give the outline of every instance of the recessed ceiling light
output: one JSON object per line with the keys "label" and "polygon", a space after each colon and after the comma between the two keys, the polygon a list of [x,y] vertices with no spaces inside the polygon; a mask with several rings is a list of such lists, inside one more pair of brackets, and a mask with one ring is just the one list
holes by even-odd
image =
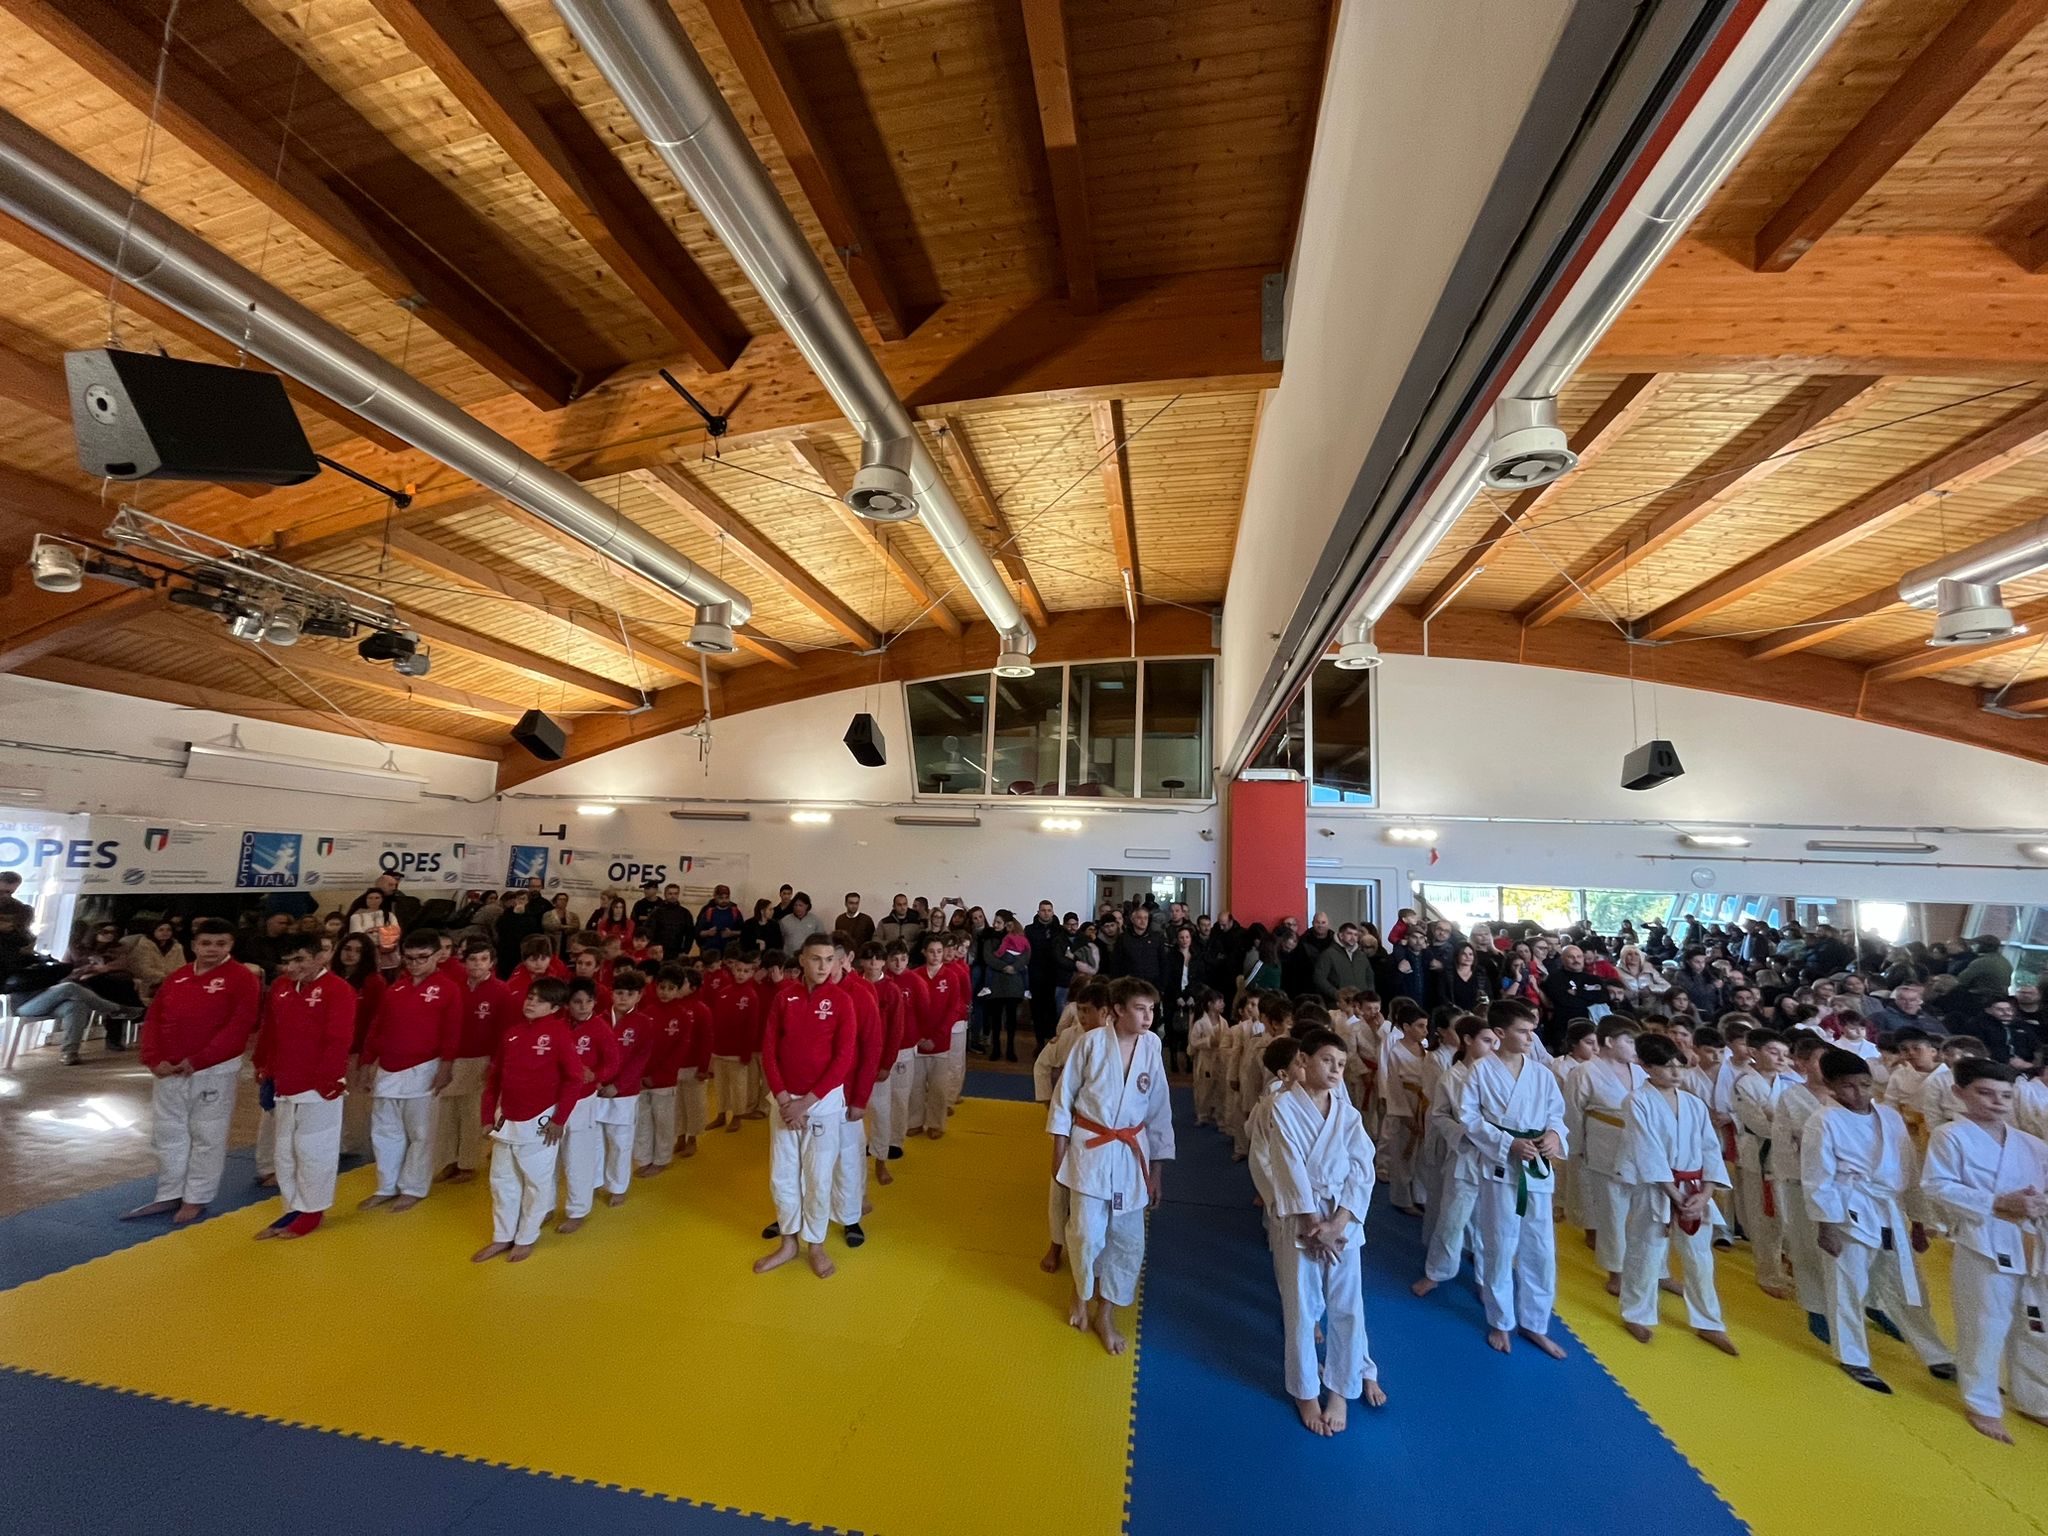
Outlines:
{"label": "recessed ceiling light", "polygon": [[1730,833],[1680,833],[1679,841],[1686,846],[1701,848],[1745,847],[1750,845],[1750,838]]}
{"label": "recessed ceiling light", "polygon": [[1921,854],[1939,852],[1938,845],[1917,841],[1862,841],[1817,839],[1807,841],[1805,846],[1808,851],[1823,852]]}
{"label": "recessed ceiling light", "polygon": [[1383,834],[1385,841],[1396,844],[1427,845],[1437,842],[1440,834],[1437,829],[1429,827],[1399,825],[1386,828]]}
{"label": "recessed ceiling light", "polygon": [[2024,842],[2018,845],[2020,853],[2025,857],[2048,864],[2048,842]]}
{"label": "recessed ceiling light", "polygon": [[792,823],[803,825],[820,825],[829,824],[833,819],[830,811],[814,810],[799,810],[792,812],[790,819]]}
{"label": "recessed ceiling light", "polygon": [[604,817],[616,814],[618,807],[610,804],[593,804],[579,804],[576,808],[576,812],[579,816],[596,817]]}

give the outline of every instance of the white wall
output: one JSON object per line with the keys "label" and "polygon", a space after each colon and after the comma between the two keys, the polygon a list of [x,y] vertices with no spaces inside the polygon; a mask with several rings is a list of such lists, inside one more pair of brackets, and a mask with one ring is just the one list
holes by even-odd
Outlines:
{"label": "white wall", "polygon": [[[880,913],[894,892],[935,897],[959,894],[972,904],[1018,908],[1045,898],[1078,911],[1091,906],[1091,868],[1217,876],[1217,814],[1212,806],[1179,812],[1040,803],[1026,799],[914,801],[902,690],[892,685],[793,702],[716,721],[708,762],[700,762],[696,739],[676,732],[564,767],[530,781],[501,805],[500,836],[530,842],[536,825],[569,822],[569,840],[661,854],[747,854],[751,864],[746,897],[772,894],[784,880],[809,891],[823,913],[837,912],[844,892],[859,889],[870,911]],[[668,814],[675,804],[628,805],[604,821],[575,816],[575,802],[610,797],[654,797],[752,810],[748,823],[676,822]],[[840,743],[849,721],[861,709],[876,715],[890,759],[883,769],[862,769]],[[897,814],[967,815],[983,818],[979,828],[903,828],[891,820]],[[788,817],[797,805],[832,809],[830,826],[796,826]],[[1038,824],[1049,812],[1084,820],[1081,833],[1047,833]],[[1130,856],[1132,848],[1164,851]]]}
{"label": "white wall", "polygon": [[1217,740],[1227,754],[1252,703],[1284,627],[1325,547],[1340,510],[1572,10],[1571,0],[1399,0],[1342,6],[1328,71],[1295,256],[1289,276],[1288,351],[1280,384],[1263,413],[1224,610]]}
{"label": "white wall", "polygon": [[[401,770],[426,778],[428,791],[478,802],[470,805],[432,799],[410,804],[186,782],[179,772],[187,742],[219,740],[236,726],[248,748],[374,769],[385,762],[385,750],[365,740],[0,674],[0,803],[54,811],[97,811],[209,823],[271,822],[341,831],[437,832],[452,836],[487,833],[495,822],[493,762],[401,747],[394,754]],[[76,749],[117,752],[134,761],[65,754]],[[41,788],[44,797],[32,800],[8,793],[8,785]]]}
{"label": "white wall", "polygon": [[[1381,807],[1377,813],[1310,811],[1309,857],[1338,857],[1344,869],[1393,866],[1396,897],[1415,879],[1448,883],[1520,883],[1628,889],[1688,889],[1692,869],[1712,870],[1716,889],[1925,901],[2048,900],[2048,868],[2017,853],[2024,831],[2048,837],[2048,768],[1984,749],[1793,707],[1685,689],[1637,687],[1642,732],[1672,739],[1686,771],[1682,778],[1641,793],[1619,787],[1620,758],[1634,744],[1627,680],[1503,663],[1391,656],[1377,674]],[[1808,838],[1900,838],[1913,827],[1940,851],[1900,867],[1810,862],[1866,856],[1806,853]],[[1440,830],[1439,861],[1383,841],[1387,819],[1426,821]],[[1696,851],[1677,843],[1679,829],[1733,831],[1753,839],[1746,849]],[[1763,865],[1719,862],[1726,855],[1773,859]],[[1529,818],[1533,823],[1459,821],[1458,817]],[[1939,828],[2012,828],[2012,832],[1955,832]],[[1860,826],[1881,832],[1811,830]]]}

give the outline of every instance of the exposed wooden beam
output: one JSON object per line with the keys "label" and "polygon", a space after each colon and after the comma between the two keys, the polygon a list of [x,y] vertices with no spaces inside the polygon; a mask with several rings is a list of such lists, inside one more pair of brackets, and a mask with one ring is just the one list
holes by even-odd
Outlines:
{"label": "exposed wooden beam", "polygon": [[[388,539],[391,550],[421,569],[485,591],[493,592],[541,612],[575,629],[580,635],[623,660],[648,664],[649,671],[659,669],[696,683],[701,679],[699,664],[689,656],[633,634],[629,644],[613,626],[565,604],[522,577],[459,552],[408,528],[393,530]],[[643,674],[641,683],[649,688],[659,685],[655,677]]]}
{"label": "exposed wooden beam", "polygon": [[783,588],[795,601],[862,651],[880,649],[882,637],[857,612],[767,537],[689,474],[668,465],[642,471],[638,478],[703,531],[725,542],[737,556]]}
{"label": "exposed wooden beam", "polygon": [[162,105],[157,108],[159,37],[130,22],[116,5],[75,0],[0,0],[0,7],[147,117],[154,109],[162,128],[395,302],[422,300],[419,318],[469,358],[536,405],[560,408],[576,395],[580,383],[575,370],[472,286],[454,266],[422,245],[406,244],[366,219],[358,207],[280,143],[277,131],[252,119],[174,52],[162,72]]}
{"label": "exposed wooden beam", "polygon": [[[986,672],[997,638],[988,622],[976,618],[959,638],[929,627],[904,636],[879,657],[861,657],[842,651],[810,652],[800,673],[785,673],[766,667],[746,667],[726,676],[727,696],[716,709],[720,718],[851,688],[936,678],[963,672]],[[1043,665],[1129,654],[1141,656],[1204,655],[1213,653],[1211,622],[1207,614],[1157,604],[1143,613],[1134,635],[1123,608],[1111,607],[1062,613],[1059,624],[1042,636],[1035,658]],[[514,747],[502,753],[498,787],[503,791],[572,762],[584,761],[621,746],[689,728],[701,717],[701,703],[693,689],[665,689],[648,711],[633,715],[610,715],[585,719],[560,764],[539,763]]]}
{"label": "exposed wooden beam", "polygon": [[[111,280],[104,270],[6,213],[0,213],[0,240],[94,292],[104,295]],[[119,305],[163,333],[181,339],[198,350],[223,361],[240,361],[235,344],[155,299],[123,284],[116,295]],[[407,443],[295,380],[285,378],[285,391],[300,407],[321,416],[370,443],[391,452],[410,452]],[[262,371],[276,371],[250,358],[245,366]],[[68,402],[63,420],[69,421]]]}
{"label": "exposed wooden beam", "polygon": [[826,462],[815,441],[802,432],[788,440],[788,450],[798,470],[810,472],[832,492],[831,507],[843,527],[881,563],[920,606],[920,619],[928,619],[956,637],[962,633],[961,621],[953,614],[940,594],[935,593],[905,556],[900,539],[886,541],[877,535],[876,525],[857,515],[843,500],[849,484]]}
{"label": "exposed wooden beam", "polygon": [[2048,0],[1969,0],[1941,30],[1849,132],[1765,223],[1755,239],[1754,266],[1761,272],[1787,271],[1873,188],[1945,115],[2048,15]]}
{"label": "exposed wooden beam", "polygon": [[1143,600],[1143,583],[1124,443],[1124,427],[1121,402],[1111,400],[1096,402],[1091,408],[1102,483],[1115,557],[1120,574],[1124,606],[1130,619],[1135,623]]}
{"label": "exposed wooden beam", "polygon": [[35,531],[46,531],[87,539],[101,539],[114,514],[115,505],[79,490],[0,463],[0,504],[9,515],[0,521],[0,540],[11,541],[17,536],[24,545]]}
{"label": "exposed wooden beam", "polygon": [[85,631],[116,627],[160,602],[160,594],[136,588],[109,588],[96,584],[71,594],[48,593],[35,588],[21,571],[16,573],[0,612],[0,673],[11,672],[77,643]]}
{"label": "exposed wooden beam", "polygon": [[1099,299],[1085,171],[1079,136],[1064,0],[1021,0],[1024,23],[1070,301],[1082,313],[1096,309]]}
{"label": "exposed wooden beam", "polygon": [[[264,698],[171,679],[145,676],[126,668],[105,666],[58,657],[46,657],[20,668],[22,675],[69,686],[294,726],[360,740],[363,732],[336,715],[276,698]],[[362,722],[382,743],[487,760],[501,756],[496,745],[375,722]]]}
{"label": "exposed wooden beam", "polygon": [[639,690],[412,608],[400,606],[405,625],[431,645],[442,645],[545,682],[560,685],[629,709],[643,703]]}
{"label": "exposed wooden beam", "polygon": [[1538,628],[1574,609],[1588,593],[1596,593],[1791,462],[1798,451],[1823,436],[1842,415],[1865,406],[1883,381],[1875,376],[1847,375],[1824,380],[1816,396],[1800,411],[1742,448],[1740,465],[1720,472],[1702,466],[1683,478],[1692,482],[1679,500],[1663,508],[1639,528],[1630,530],[1621,544],[1600,555],[1522,610],[1523,623]]}
{"label": "exposed wooden beam", "polygon": [[[611,582],[617,582],[663,604],[686,607],[675,594],[627,566],[611,561],[554,525],[507,502],[496,506],[497,513],[571,556],[596,565],[599,573],[597,579],[606,586],[596,595],[603,596]],[[740,626],[735,632],[738,645],[782,667],[795,668],[798,664],[795,654],[786,647],[763,636],[749,626]]]}
{"label": "exposed wooden beam", "polygon": [[2011,214],[1994,233],[1994,237],[2012,258],[2027,272],[2037,274],[2048,272],[2048,187],[2044,187]]}
{"label": "exposed wooden beam", "polygon": [[1995,695],[1998,707],[2024,713],[2034,713],[2048,711],[2048,678],[2007,689],[2001,696],[1994,690],[1987,690],[1984,696],[1985,702],[1989,702]]}
{"label": "exposed wooden beam", "polygon": [[900,340],[914,330],[920,318],[909,311],[885,262],[871,225],[864,219],[838,167],[827,134],[816,120],[787,52],[782,27],[764,0],[705,0],[703,7],[731,56],[862,305],[884,340]]}
{"label": "exposed wooden beam", "polygon": [[[1566,487],[1569,476],[1520,493],[1496,517],[1484,536],[1463,552],[1421,606],[1426,618],[1435,618],[1484,568],[1497,546]],[[1577,472],[1583,472],[1638,421],[1653,402],[1663,380],[1656,374],[1625,375],[1567,442],[1579,461]]]}
{"label": "exposed wooden beam", "polygon": [[2018,411],[1914,469],[1910,470],[1698,587],[1666,603],[1635,624],[1637,638],[1661,639],[1729,606],[1770,583],[1873,536],[1943,494],[1986,480],[2048,447],[2048,401],[2041,401]]}
{"label": "exposed wooden beam", "polygon": [[998,498],[990,487],[957,415],[941,415],[938,419],[938,438],[944,455],[965,495],[965,509],[979,523],[983,545],[1010,579],[1018,601],[1035,628],[1042,632],[1052,621]]}
{"label": "exposed wooden beam", "polygon": [[[1234,270],[1164,276],[1105,289],[1102,312],[1078,317],[1062,298],[1019,294],[953,301],[903,342],[880,344],[877,358],[900,396],[925,420],[982,409],[1016,409],[1025,404],[1084,401],[1118,395],[1246,393],[1272,385],[1280,368],[1260,355],[1259,272]],[[513,395],[473,405],[471,415],[572,477],[585,480],[697,458],[706,442],[701,421],[652,373],[616,383],[543,420]],[[841,413],[785,335],[777,331],[756,338],[733,370],[705,392],[712,407],[737,411],[728,448],[842,420]],[[384,525],[390,507],[357,487],[320,479],[271,499],[260,515],[218,497],[181,511],[181,522],[246,543],[267,541],[287,527],[297,550],[324,540],[329,548]],[[379,478],[419,483],[412,521],[430,521],[460,506],[491,505],[497,498],[421,456],[382,466]]]}
{"label": "exposed wooden beam", "polygon": [[2048,284],[2031,282],[2014,269],[2012,256],[1984,234],[1843,235],[1825,241],[1788,273],[1758,274],[1739,256],[1699,238],[1682,239],[1595,348],[1588,366],[1606,371],[1814,374],[1831,372],[2020,381],[2036,379],[2048,363]]}
{"label": "exposed wooden beam", "polygon": [[748,340],[736,317],[661,216],[619,167],[594,129],[566,99],[548,105],[527,95],[518,77],[550,78],[522,33],[507,25],[488,39],[452,0],[374,0],[378,12],[493,138],[517,166],[698,365],[713,373],[731,366]]}
{"label": "exposed wooden beam", "polygon": [[[387,665],[369,662],[350,652],[329,650],[316,643],[303,642],[289,648],[260,647],[283,675],[295,674],[402,700],[408,703],[506,724],[515,723],[526,711],[526,706],[431,680],[404,677]],[[232,649],[246,658],[252,642],[236,641],[219,625],[179,616],[175,609],[144,625],[149,632],[215,652]]]}
{"label": "exposed wooden beam", "polygon": [[1892,582],[1846,602],[1808,621],[1777,631],[1751,643],[1746,653],[1753,660],[1774,660],[1808,649],[1859,624],[1899,606],[1896,582]]}
{"label": "exposed wooden beam", "polygon": [[30,410],[68,427],[71,420],[66,382],[61,361],[48,357],[37,357],[9,346],[0,346],[0,398]]}
{"label": "exposed wooden beam", "polygon": [[2021,632],[2004,638],[1960,645],[1935,646],[1919,643],[1903,648],[1868,669],[1868,680],[1874,685],[1889,684],[1910,679],[1930,676],[2042,645],[2038,627],[2048,620],[2048,597],[2013,609],[2014,619],[2022,628]]}
{"label": "exposed wooden beam", "polygon": [[[1861,664],[1825,656],[1797,656],[1765,666],[1749,663],[1739,640],[1703,636],[1657,653],[1660,684],[1749,698],[1881,724],[2048,763],[2048,734],[2035,722],[2003,720],[1982,711],[1976,691],[1938,680],[1917,680],[1874,691],[1866,688]],[[1567,619],[1535,633],[1523,629],[1509,612],[1457,606],[1428,626],[1428,655],[1503,662],[1620,677],[1643,675],[1644,659],[1611,624],[1592,618]],[[1421,615],[1412,609],[1395,608],[1375,625],[1374,640],[1387,654],[1423,654]]]}

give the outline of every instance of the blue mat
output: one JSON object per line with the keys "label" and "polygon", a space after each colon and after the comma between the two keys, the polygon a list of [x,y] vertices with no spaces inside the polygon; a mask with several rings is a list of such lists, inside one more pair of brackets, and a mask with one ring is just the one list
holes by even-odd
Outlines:
{"label": "blue mat", "polygon": [[[1345,1434],[1322,1440],[1303,1430],[1284,1388],[1280,1320],[1271,1265],[1245,1165],[1230,1163],[1228,1138],[1194,1126],[1185,1095],[1176,1094],[1178,1157],[1167,1173],[1166,1199],[1151,1221],[1144,1289],[1128,1536],[1182,1536],[1191,1531],[1296,1533],[1506,1531],[1518,1536],[1573,1536],[1630,1523],[1629,1510],[1653,1511],[1658,1536],[1730,1536],[1746,1527],[1560,1323],[1552,1328],[1570,1358],[1554,1362],[1523,1343],[1505,1357],[1486,1347],[1481,1309],[1467,1276],[1419,1301],[1407,1289],[1421,1271],[1420,1222],[1391,1212],[1381,1193],[1369,1221],[1365,1268],[1367,1325],[1388,1405],[1376,1411],[1354,1402]],[[1510,1509],[1498,1501],[1508,1487],[1522,1500]]]}

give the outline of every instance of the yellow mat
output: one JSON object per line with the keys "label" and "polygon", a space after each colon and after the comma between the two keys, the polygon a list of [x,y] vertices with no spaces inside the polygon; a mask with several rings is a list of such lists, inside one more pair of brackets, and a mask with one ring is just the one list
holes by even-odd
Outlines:
{"label": "yellow mat", "polygon": [[[1830,1350],[1807,1334],[1805,1313],[1758,1290],[1746,1247],[1721,1254],[1716,1277],[1729,1332],[1743,1355],[1730,1360],[1691,1335],[1680,1298],[1663,1297],[1662,1323],[1651,1345],[1639,1345],[1621,1328],[1618,1301],[1604,1294],[1604,1277],[1577,1231],[1559,1226],[1559,1314],[1610,1373],[1759,1536],[1810,1536],[1815,1530],[1872,1533],[1966,1530],[1973,1536],[2039,1536],[2048,1530],[2048,1430],[2007,1411],[2015,1446],[2001,1446],[1976,1434],[1963,1419],[1957,1385],[1932,1379],[1909,1347],[1870,1329],[1872,1365],[1895,1391],[1889,1398],[1859,1387],[1841,1373]],[[1946,1246],[1938,1242],[1919,1265],[1942,1335],[1953,1343]]]}
{"label": "yellow mat", "polygon": [[832,1240],[840,1274],[821,1283],[799,1262],[762,1278],[750,1272],[768,1205],[765,1124],[704,1137],[705,1154],[635,1186],[629,1201],[566,1239],[549,1233],[527,1263],[472,1265],[467,1256],[490,1236],[485,1185],[444,1188],[404,1215],[352,1209],[374,1186],[366,1170],[345,1177],[329,1224],[301,1243],[251,1242],[278,1207],[265,1203],[0,1294],[0,1363],[31,1371],[817,1525],[897,1536],[954,1536],[976,1530],[1115,1532],[1122,1523],[1134,1384],[1134,1356],[1115,1359],[1065,1325],[1068,1279],[1040,1274],[1048,1151],[1040,1107],[969,1100],[942,1142],[913,1141],[892,1188],[872,1190],[871,1243],[852,1254]]}

